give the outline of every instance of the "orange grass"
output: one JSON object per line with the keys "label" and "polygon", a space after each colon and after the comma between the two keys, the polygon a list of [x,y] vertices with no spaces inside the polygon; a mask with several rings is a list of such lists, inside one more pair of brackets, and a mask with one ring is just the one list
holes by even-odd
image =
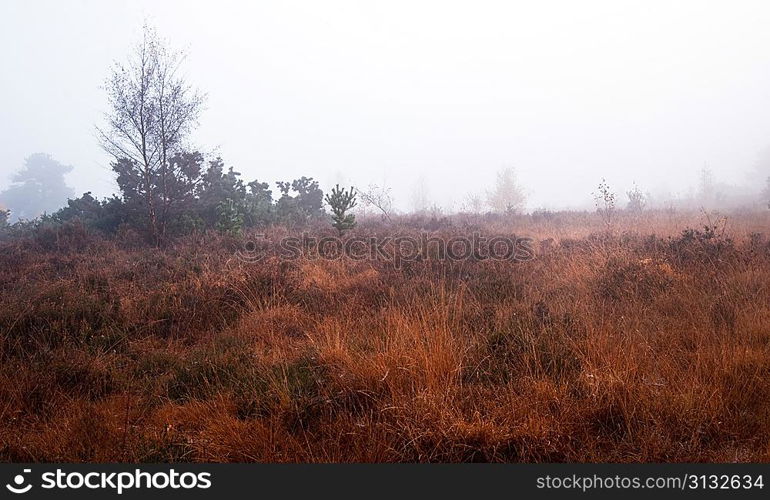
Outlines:
{"label": "orange grass", "polygon": [[[120,240],[106,241],[72,228],[0,245],[0,459],[7,461],[274,461],[278,462],[485,461],[768,461],[770,457],[770,247],[761,232],[770,230],[768,213],[738,213],[728,217],[725,231],[709,241],[682,237],[683,229],[705,225],[701,214],[652,212],[635,217],[622,215],[608,237],[594,214],[556,213],[544,218],[459,216],[436,221],[404,216],[393,225],[365,221],[355,232],[368,235],[413,234],[423,231],[446,237],[473,231],[534,237],[537,256],[524,263],[481,261],[445,262],[428,258],[396,268],[391,263],[269,258],[251,265],[234,257],[239,242],[211,235],[187,238],[164,250],[143,248]],[[293,231],[275,227],[267,232],[271,244]]]}

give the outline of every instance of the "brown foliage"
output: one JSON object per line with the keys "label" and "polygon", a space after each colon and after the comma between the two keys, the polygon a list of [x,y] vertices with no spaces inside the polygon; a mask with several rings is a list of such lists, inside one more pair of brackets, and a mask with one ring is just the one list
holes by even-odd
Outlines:
{"label": "brown foliage", "polygon": [[[508,220],[451,221],[432,234],[451,236],[470,223],[496,234],[532,235],[540,241],[553,238],[535,260],[519,263],[481,261],[443,262],[431,255],[398,269],[388,262],[310,259],[287,262],[273,256],[251,264],[235,258],[233,240],[213,235],[183,241],[161,251],[90,237],[14,241],[0,245],[0,459],[8,461],[367,461],[770,461],[770,247],[752,232],[768,222],[766,215],[740,215],[730,241],[701,240],[681,232],[689,220],[675,222],[645,212],[646,220],[617,237],[591,236],[598,227],[580,214],[554,214],[553,224],[517,216]],[[364,223],[356,231],[362,234],[419,231],[419,221],[397,227]],[[278,227],[268,237],[268,246],[287,231]]]}

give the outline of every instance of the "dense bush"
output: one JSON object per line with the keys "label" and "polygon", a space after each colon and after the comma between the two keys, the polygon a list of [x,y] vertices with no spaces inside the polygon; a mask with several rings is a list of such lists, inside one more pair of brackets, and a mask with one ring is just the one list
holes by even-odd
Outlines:
{"label": "dense bush", "polygon": [[[264,227],[277,222],[289,224],[293,226],[306,224],[312,219],[323,216],[323,193],[316,180],[306,177],[288,182],[276,182],[282,195],[275,201],[268,184],[256,180],[246,183],[241,178],[241,174],[231,167],[226,168],[221,158],[212,159],[204,170],[203,157],[199,153],[177,154],[170,160],[175,170],[185,173],[177,178],[167,192],[173,193],[174,200],[165,214],[157,214],[155,219],[163,221],[165,238],[179,237],[211,229],[233,235],[247,228]],[[152,233],[140,184],[144,182],[127,160],[114,163],[121,195],[99,200],[88,191],[78,198],[68,200],[67,205],[52,214],[7,226],[8,212],[0,210],[0,228],[4,228],[5,237],[28,235],[44,226],[49,228],[69,224],[80,224],[86,229],[106,235],[116,235],[121,229],[130,229],[152,242]]]}
{"label": "dense bush", "polygon": [[[310,178],[304,176],[299,179],[289,182],[276,182],[281,194],[280,198],[276,202],[276,216],[279,221],[291,225],[303,224],[313,217],[319,217],[323,215],[323,192],[319,187],[318,182]],[[292,192],[296,193],[293,197],[290,193]]]}

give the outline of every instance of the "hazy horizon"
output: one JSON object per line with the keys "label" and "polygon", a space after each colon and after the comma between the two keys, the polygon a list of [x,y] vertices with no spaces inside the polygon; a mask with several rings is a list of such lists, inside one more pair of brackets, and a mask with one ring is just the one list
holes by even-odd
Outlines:
{"label": "hazy horizon", "polygon": [[66,178],[77,194],[88,191],[102,197],[117,191],[108,156],[100,149],[94,129],[107,109],[103,83],[114,61],[124,61],[147,20],[173,46],[187,51],[184,73],[209,99],[191,144],[210,156],[219,155],[247,179],[274,182],[306,175],[316,178],[324,189],[340,181],[361,186],[374,183],[391,185],[397,208],[408,209],[413,188],[421,177],[426,182],[431,200],[444,208],[457,209],[469,193],[484,193],[501,167],[513,166],[529,196],[527,208],[591,206],[591,193],[604,177],[619,195],[636,183],[645,191],[682,195],[695,186],[699,169],[708,164],[717,181],[757,191],[762,187],[749,177],[762,150],[770,146],[770,60],[770,5],[762,2],[547,2],[510,4],[505,2],[294,2],[243,4],[235,2],[5,2],[0,8],[0,26],[3,108],[0,190],[29,155],[40,151],[76,168]]}

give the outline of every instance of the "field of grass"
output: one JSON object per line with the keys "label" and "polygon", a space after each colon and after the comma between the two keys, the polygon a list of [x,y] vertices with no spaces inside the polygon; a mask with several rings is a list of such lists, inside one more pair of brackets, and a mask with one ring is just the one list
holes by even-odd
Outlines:
{"label": "field of grass", "polygon": [[[533,237],[534,258],[524,262],[466,259],[452,261],[429,255],[396,265],[386,260],[280,258],[272,250],[281,238],[301,231],[278,227],[266,230],[267,256],[254,263],[237,257],[244,240],[209,234],[185,238],[163,249],[147,248],[128,233],[108,242],[73,226],[0,245],[0,461],[189,461],[354,462],[770,461],[770,243],[770,213],[731,213],[725,221],[707,221],[703,214],[663,212],[619,216],[608,233],[597,214],[568,212],[512,217],[457,216],[441,219],[401,217],[391,223],[364,221],[346,237],[425,233],[442,238],[477,233]],[[316,235],[335,234],[321,224],[307,230]]]}

